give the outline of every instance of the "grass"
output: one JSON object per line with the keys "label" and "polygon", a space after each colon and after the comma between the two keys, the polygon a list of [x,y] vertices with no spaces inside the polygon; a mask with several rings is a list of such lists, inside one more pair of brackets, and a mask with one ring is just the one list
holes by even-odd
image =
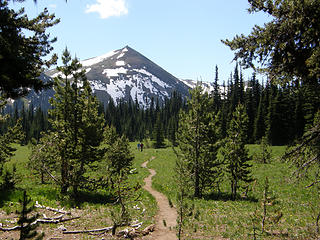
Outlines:
{"label": "grass", "polygon": [[[31,150],[26,146],[14,145],[17,149],[14,156],[5,164],[5,168],[11,170],[15,166],[17,170],[16,179],[17,184],[14,190],[0,193],[0,222],[6,226],[15,216],[14,214],[19,207],[19,200],[22,196],[23,190],[27,190],[27,192],[34,202],[37,201],[42,205],[61,208],[62,207],[70,209],[74,216],[80,215],[82,217],[75,221],[65,222],[64,225],[68,230],[77,229],[89,229],[105,227],[112,225],[111,216],[111,210],[115,206],[105,191],[93,192],[82,192],[80,200],[81,204],[80,208],[71,208],[68,202],[62,201],[58,187],[51,183],[44,184],[40,184],[40,179],[32,174],[28,164],[28,158]],[[146,190],[142,189],[140,191],[141,196],[137,201],[128,203],[128,209],[133,221],[143,222],[142,228],[154,223],[154,217],[157,210],[157,206],[154,198]],[[149,159],[145,152],[141,152],[136,149],[136,143],[131,143],[131,147],[135,157],[132,167],[135,169],[134,173],[129,175],[129,181],[133,184],[138,182],[143,186],[143,179],[149,174],[147,169],[141,167],[141,164]],[[54,234],[58,225],[50,224],[48,225],[42,225],[41,229],[45,231],[47,236]],[[97,237],[89,237],[87,233],[75,236],[79,239],[102,239]],[[9,233],[0,232],[0,239],[7,238]],[[53,213],[40,211],[41,213],[45,213],[48,216]],[[65,236],[57,236],[66,239],[70,239]],[[8,237],[15,239],[15,235]]]}
{"label": "grass", "polygon": [[[252,221],[255,212],[260,219],[262,212],[261,201],[263,194],[265,177],[269,178],[271,194],[276,200],[272,206],[268,206],[268,211],[274,215],[276,210],[280,210],[283,215],[278,224],[267,226],[268,230],[277,235],[270,235],[258,233],[257,239],[312,239],[315,228],[315,218],[319,204],[318,194],[313,188],[305,189],[306,181],[294,182],[290,174],[293,170],[288,164],[279,161],[286,148],[274,146],[272,150],[272,160],[270,164],[264,164],[253,162],[252,172],[255,179],[251,186],[250,199],[233,201],[228,200],[230,189],[229,182],[226,180],[221,187],[223,193],[219,195],[212,194],[202,199],[190,200],[189,206],[193,205],[183,231],[185,239],[212,239],[216,238],[237,239],[253,239],[253,226]],[[8,214],[13,213],[18,206],[18,200],[22,195],[22,189],[26,189],[33,200],[37,200],[40,204],[55,207],[63,205],[59,200],[59,191],[57,187],[51,184],[41,185],[39,179],[31,174],[28,164],[28,156],[31,150],[24,146],[18,146],[15,156],[6,164],[6,168],[11,169],[15,165],[17,169],[18,179],[17,189],[0,196],[0,215],[2,210]],[[153,187],[166,195],[172,204],[176,205],[177,186],[174,172],[176,157],[171,148],[164,148],[160,149],[146,148],[142,152],[137,150],[137,143],[130,143],[135,159],[133,165],[134,173],[129,176],[132,183],[138,182],[143,185],[143,179],[149,175],[147,169],[141,167],[142,162],[149,161],[148,167],[155,169],[157,173],[153,180]],[[69,229],[97,228],[111,225],[110,210],[113,206],[107,199],[104,193],[87,193],[83,197],[83,203],[80,209],[71,209],[77,214],[81,214],[81,219],[73,222],[65,222],[65,227]],[[134,220],[143,221],[143,227],[153,223],[157,208],[155,200],[148,192],[141,190],[141,197],[139,201],[131,204],[129,208]],[[248,145],[249,153],[253,154],[259,150],[259,145]],[[46,233],[52,232],[56,225],[46,225],[44,229]],[[82,234],[78,239],[95,239]],[[5,217],[0,217],[0,223],[6,224]]]}
{"label": "grass", "polygon": [[[285,152],[285,147],[281,146],[274,146],[272,149],[272,162],[269,164],[261,164],[253,162],[252,172],[255,179],[252,185],[251,200],[246,200],[230,201],[227,197],[230,191],[229,181],[225,181],[221,187],[223,194],[218,196],[204,199],[197,199],[193,201],[194,206],[193,214],[189,218],[185,227],[184,234],[187,239],[211,239],[217,237],[221,237],[231,239],[253,239],[253,232],[252,217],[257,208],[262,215],[261,201],[263,194],[265,177],[269,178],[272,195],[277,199],[273,206],[268,207],[269,212],[275,215],[276,210],[280,211],[283,215],[279,223],[268,227],[270,231],[277,235],[263,235],[258,237],[265,239],[277,239],[281,238],[298,239],[312,239],[315,228],[315,210],[319,204],[318,195],[314,189],[305,189],[306,181],[294,182],[291,176],[292,170],[288,164],[280,161],[280,157]],[[174,175],[174,170],[176,157],[170,148],[164,149],[150,150],[149,154],[157,157],[150,162],[148,166],[155,169],[157,173],[153,180],[153,187],[162,192],[175,203],[176,195],[176,185]],[[260,150],[258,145],[248,145],[249,152],[251,155]]]}

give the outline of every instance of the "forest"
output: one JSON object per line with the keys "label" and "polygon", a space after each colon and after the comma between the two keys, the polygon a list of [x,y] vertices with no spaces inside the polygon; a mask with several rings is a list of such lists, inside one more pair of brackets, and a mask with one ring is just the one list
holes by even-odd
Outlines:
{"label": "forest", "polygon": [[[214,85],[214,91],[208,93],[212,100],[210,109],[208,111],[214,112],[221,111],[221,117],[220,123],[222,138],[226,137],[229,124],[234,110],[239,103],[244,105],[249,119],[249,124],[247,132],[247,143],[260,143],[262,137],[266,136],[270,145],[285,145],[292,144],[300,138],[301,138],[305,130],[312,125],[314,117],[319,107],[317,89],[308,85],[304,85],[299,81],[292,82],[284,85],[275,84],[269,80],[264,83],[261,79],[257,79],[256,74],[252,75],[251,79],[244,81],[241,71],[237,64],[232,74],[230,74],[230,78],[221,85],[217,84],[220,82],[217,65],[215,70]],[[155,140],[157,133],[162,140],[162,145],[165,138],[176,144],[175,135],[179,125],[179,114],[180,110],[188,110],[187,99],[182,99],[184,98],[175,91],[170,98],[166,99],[164,104],[160,105],[158,99],[152,98],[147,106],[140,106],[135,98],[128,101],[121,100],[117,105],[113,102],[112,97],[106,107],[100,102],[98,112],[104,115],[105,125],[114,126],[119,135],[124,135],[131,141],[141,141],[147,138]],[[19,111],[17,105],[12,106],[10,116],[1,126],[1,132],[5,133],[9,127],[14,126],[20,118],[24,135],[23,143],[26,144],[33,139],[39,141],[41,132],[51,130],[51,126],[48,120],[48,113],[40,108],[34,108],[31,104],[27,109],[23,108]],[[201,81],[197,84],[201,85]]]}
{"label": "forest", "polygon": [[[139,106],[137,99],[115,103],[111,99],[105,107],[95,96],[79,60],[65,48],[61,58],[62,64],[56,68],[60,72],[51,83],[44,83],[38,78],[44,66],[50,66],[56,62],[58,56],[54,55],[49,59],[44,57],[50,54],[55,38],[51,39],[46,29],[58,24],[59,20],[45,10],[35,20],[9,9],[7,2],[0,2],[1,22],[0,77],[1,106],[0,167],[0,238],[13,239],[42,239],[46,237],[62,239],[100,239],[105,236],[114,239],[156,239],[160,237],[177,239],[318,239],[320,232],[319,192],[320,94],[319,48],[320,2],[311,0],[278,1],[251,0],[249,12],[264,11],[274,19],[262,27],[255,26],[248,36],[242,35],[221,41],[235,52],[236,65],[228,80],[221,79],[217,65],[213,77],[214,91],[205,93],[200,81],[185,99],[175,91],[162,105],[156,98],[150,99],[148,106]],[[17,99],[26,95],[31,88],[37,91],[51,86],[55,91],[55,96],[50,100],[51,108],[47,112],[29,105],[19,109],[15,104],[9,114],[5,114],[5,106],[10,99]],[[249,67],[255,70],[250,79],[244,79],[242,70]],[[33,37],[28,37],[21,33],[22,28],[34,33]],[[266,81],[258,78],[261,74],[267,75]],[[158,197],[161,192],[165,200],[160,201]]]}

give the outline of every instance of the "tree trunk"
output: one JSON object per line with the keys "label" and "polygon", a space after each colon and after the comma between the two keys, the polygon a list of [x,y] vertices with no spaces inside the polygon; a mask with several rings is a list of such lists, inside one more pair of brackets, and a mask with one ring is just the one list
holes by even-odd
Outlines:
{"label": "tree trunk", "polygon": [[200,193],[199,182],[199,172],[198,161],[196,161],[195,174],[195,188],[194,197],[200,197]]}

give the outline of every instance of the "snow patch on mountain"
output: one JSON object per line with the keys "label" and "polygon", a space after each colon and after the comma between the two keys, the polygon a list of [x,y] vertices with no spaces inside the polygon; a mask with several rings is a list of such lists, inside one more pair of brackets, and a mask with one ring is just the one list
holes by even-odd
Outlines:
{"label": "snow patch on mountain", "polygon": [[109,58],[113,56],[119,52],[117,49],[116,51],[112,51],[100,56],[92,58],[82,61],[81,62],[82,66],[85,67],[91,66],[100,62],[107,58]]}
{"label": "snow patch on mountain", "polygon": [[196,82],[195,84],[193,80],[188,80],[180,79],[184,84],[191,88],[194,88],[196,86]]}
{"label": "snow patch on mountain", "polygon": [[133,86],[130,92],[130,95],[132,99],[136,99],[137,98],[138,103],[144,105],[145,101],[144,102],[144,98],[143,96],[144,92],[141,88],[134,86]]}
{"label": "snow patch on mountain", "polygon": [[[191,84],[183,83],[160,67],[141,54],[130,47],[127,46],[121,49],[112,51],[103,55],[85,60],[80,62],[83,65],[82,70],[85,70],[89,82],[93,91],[101,101],[107,104],[110,98],[117,104],[122,97],[126,100],[130,99],[138,101],[141,106],[146,107],[151,98],[158,98],[162,104],[166,97],[170,97],[171,93],[175,90],[179,92],[185,97],[188,93],[188,86]],[[47,72],[48,77],[55,77],[61,74],[55,69]],[[70,78],[73,76],[67,76]],[[42,98],[46,100],[48,98]]]}
{"label": "snow patch on mountain", "polygon": [[122,57],[126,54],[122,52],[117,58],[118,59],[122,58]]}
{"label": "snow patch on mountain", "polygon": [[120,60],[116,62],[116,66],[125,66],[126,65],[125,61]]}
{"label": "snow patch on mountain", "polygon": [[107,88],[105,84],[99,80],[91,80],[90,83],[90,85],[93,91],[99,90],[102,91],[107,91]]}
{"label": "snow patch on mountain", "polygon": [[119,82],[117,80],[113,80],[111,79],[109,84],[105,85],[107,86],[107,90],[110,95],[115,103],[116,101],[117,103],[117,100],[122,98],[126,95],[125,94],[122,90],[122,89],[119,88]]}
{"label": "snow patch on mountain", "polygon": [[[63,76],[62,72],[58,71],[60,72],[57,72],[51,75],[51,78],[54,78],[60,76],[58,75]],[[85,69],[85,74],[86,74],[91,71],[91,68],[90,67]],[[68,79],[72,79],[73,77],[72,73],[71,75],[68,75],[67,77]],[[80,69],[76,71],[76,73],[80,73],[83,69]]]}
{"label": "snow patch on mountain", "polygon": [[170,88],[170,86],[162,81],[157,77],[150,73],[144,69],[134,69],[134,71],[141,73],[150,77],[151,77],[151,80],[156,83],[160,86],[164,88]]}
{"label": "snow patch on mountain", "polygon": [[191,80],[180,79],[180,81],[181,81],[186,85],[191,88],[195,88],[197,85],[197,84],[201,85],[201,86],[204,90],[204,92],[211,93],[213,90],[214,92],[214,87],[212,83],[208,82],[199,81]]}
{"label": "snow patch on mountain", "polygon": [[127,69],[122,67],[118,68],[112,69],[104,69],[102,73],[103,74],[104,74],[108,77],[118,77],[120,73],[121,74],[125,74],[127,73]]}

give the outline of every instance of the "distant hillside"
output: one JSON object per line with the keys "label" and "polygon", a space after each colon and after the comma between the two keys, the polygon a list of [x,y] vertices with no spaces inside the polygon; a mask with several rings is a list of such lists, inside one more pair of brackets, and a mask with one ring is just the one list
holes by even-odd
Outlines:
{"label": "distant hillside", "polygon": [[[189,87],[187,85],[141,54],[128,46],[121,49],[112,51],[104,55],[88,59],[81,62],[85,71],[94,93],[100,101],[106,104],[111,98],[116,103],[121,99],[127,100],[130,98],[133,100],[137,99],[140,105],[145,106],[149,103],[151,98],[158,98],[161,104],[166,98],[170,98],[171,92],[176,91],[183,96],[187,96]],[[45,109],[49,108],[48,99],[54,95],[54,91],[50,89],[37,94],[32,91],[27,97],[27,102],[36,106],[40,106]],[[44,73],[41,77],[45,82],[56,76],[60,73],[55,69]]]}

